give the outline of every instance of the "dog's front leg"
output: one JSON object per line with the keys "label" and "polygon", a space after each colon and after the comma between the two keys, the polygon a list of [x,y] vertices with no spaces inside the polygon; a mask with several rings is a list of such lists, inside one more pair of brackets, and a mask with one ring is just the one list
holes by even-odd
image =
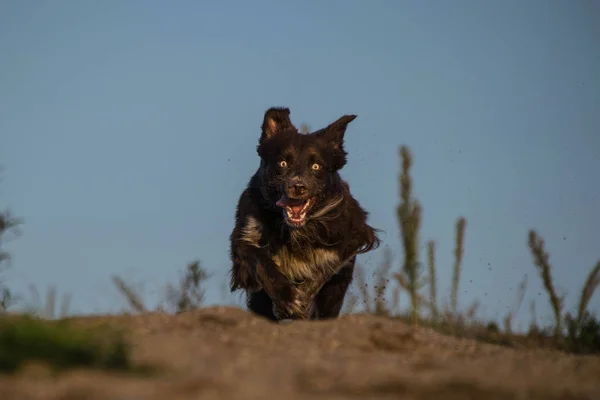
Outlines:
{"label": "dog's front leg", "polygon": [[[335,269],[322,269],[309,281],[305,282],[302,286],[302,291],[307,304],[316,304],[318,310],[324,301],[326,295],[336,297],[328,299],[332,304],[342,302],[347,288],[351,280],[356,257],[352,257]],[[348,280],[348,270],[350,274]],[[340,286],[334,290],[334,287]],[[318,314],[322,314],[321,310]]]}
{"label": "dog's front leg", "polygon": [[273,312],[278,319],[307,319],[307,314],[306,307],[307,303],[303,292],[283,274],[280,271],[272,259],[265,254],[257,255],[257,277],[263,289],[271,298],[273,302]]}
{"label": "dog's front leg", "polygon": [[277,267],[264,248],[253,246],[240,241],[236,243],[232,253],[233,264],[231,272],[231,290],[244,289],[251,292],[262,289],[271,299],[273,303],[274,312],[278,318],[305,318],[305,302],[301,292]]}
{"label": "dog's front leg", "polygon": [[312,309],[315,301],[319,292],[324,286],[335,274],[329,273],[320,273],[317,275],[312,277],[312,279],[305,281],[300,287],[301,291],[303,295],[306,311],[308,314],[309,309]]}
{"label": "dog's front leg", "polygon": [[347,291],[353,279],[354,265],[354,260],[345,266],[328,281],[323,286],[319,291],[315,300],[315,304],[318,311],[318,319],[324,319],[337,318],[341,312]]}
{"label": "dog's front leg", "polygon": [[247,248],[247,246],[236,246],[232,252],[232,262],[230,281],[230,288],[231,292],[241,289],[251,292],[260,290],[261,286],[257,279],[256,270],[256,263],[252,254],[252,249]]}

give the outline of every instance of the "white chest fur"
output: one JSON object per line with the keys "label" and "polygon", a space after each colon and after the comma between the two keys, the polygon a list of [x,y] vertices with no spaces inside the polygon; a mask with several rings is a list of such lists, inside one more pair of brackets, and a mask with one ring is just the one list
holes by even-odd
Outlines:
{"label": "white chest fur", "polygon": [[[317,272],[326,270],[332,273],[337,272],[347,260],[340,260],[337,252],[333,250],[325,248],[305,249],[302,253],[292,252],[284,246],[274,252],[271,257],[281,272],[293,280],[300,281],[311,278]],[[256,218],[249,216],[242,230],[240,239],[245,242],[255,247],[260,247],[260,242],[262,235],[262,227],[260,223]]]}
{"label": "white chest fur", "polygon": [[282,247],[271,257],[278,267],[280,271],[294,281],[300,281],[311,278],[315,273],[325,270],[334,273],[339,269],[341,263],[336,251],[322,248],[312,249],[307,249],[300,254],[295,254],[290,252],[287,247]]}

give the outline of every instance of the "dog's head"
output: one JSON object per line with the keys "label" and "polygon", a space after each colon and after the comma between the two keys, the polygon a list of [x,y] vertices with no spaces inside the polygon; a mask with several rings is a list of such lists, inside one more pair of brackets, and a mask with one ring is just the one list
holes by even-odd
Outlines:
{"label": "dog's head", "polygon": [[262,128],[262,132],[257,150],[261,158],[262,191],[265,199],[273,205],[281,209],[285,222],[292,228],[302,227],[315,214],[327,204],[327,200],[331,200],[332,190],[339,182],[339,171],[346,163],[346,153],[343,146],[343,140],[347,125],[357,117],[353,115],[346,115],[322,129],[312,133],[301,134],[291,122],[289,108],[271,108],[265,112]]}

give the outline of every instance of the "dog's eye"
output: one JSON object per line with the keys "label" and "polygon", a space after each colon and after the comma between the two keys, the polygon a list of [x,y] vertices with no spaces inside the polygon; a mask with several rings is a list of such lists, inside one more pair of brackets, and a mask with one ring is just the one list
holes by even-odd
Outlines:
{"label": "dog's eye", "polygon": [[317,170],[321,169],[321,165],[317,163],[313,163],[311,168],[316,171]]}
{"label": "dog's eye", "polygon": [[282,161],[279,161],[278,165],[280,168],[284,168],[287,167],[287,162],[285,160],[280,160]]}

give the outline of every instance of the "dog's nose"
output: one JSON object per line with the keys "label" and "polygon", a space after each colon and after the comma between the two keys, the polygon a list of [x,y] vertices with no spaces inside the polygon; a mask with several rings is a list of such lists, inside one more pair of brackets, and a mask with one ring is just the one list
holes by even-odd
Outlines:
{"label": "dog's nose", "polygon": [[302,183],[295,183],[292,185],[292,189],[294,193],[294,194],[300,196],[300,195],[304,195],[306,191],[306,186]]}
{"label": "dog's nose", "polygon": [[292,186],[292,187],[294,191],[297,195],[303,195],[305,192],[306,194],[306,185],[305,187],[303,183],[294,183]]}

